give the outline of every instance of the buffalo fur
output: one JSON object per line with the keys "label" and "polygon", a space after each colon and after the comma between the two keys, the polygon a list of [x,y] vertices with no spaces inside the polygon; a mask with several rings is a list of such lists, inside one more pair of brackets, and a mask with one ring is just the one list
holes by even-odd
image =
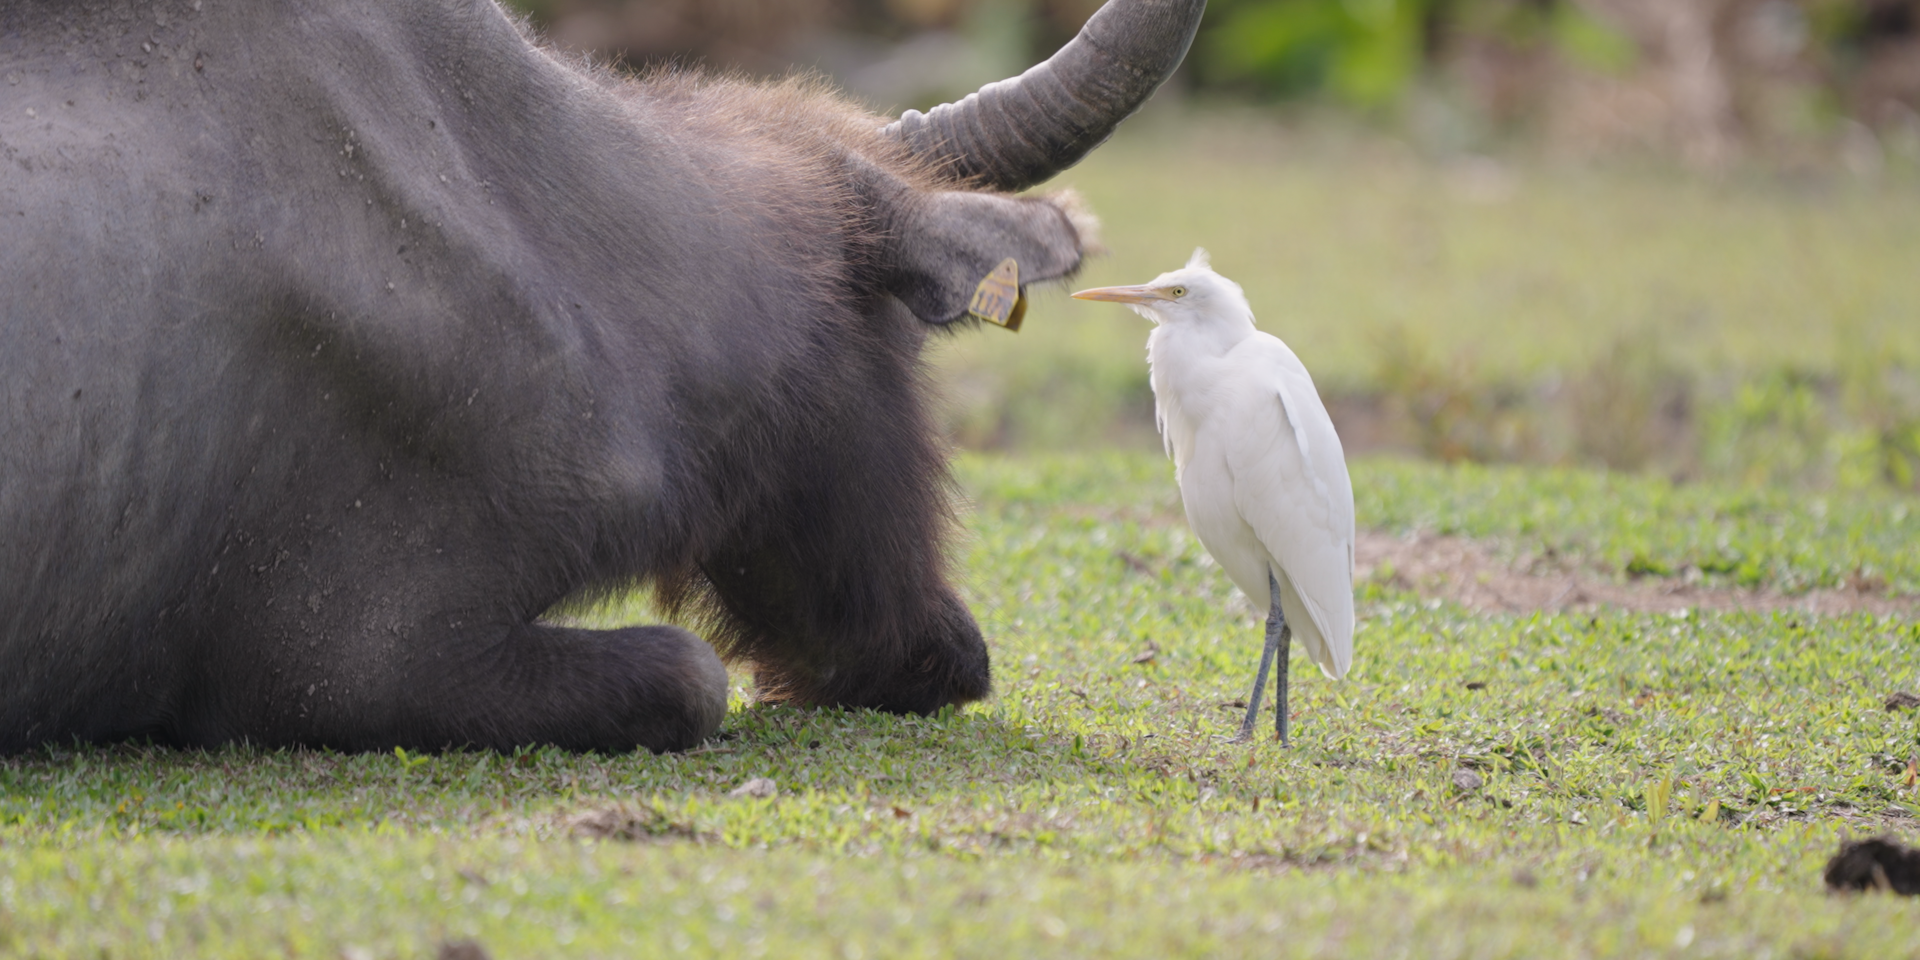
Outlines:
{"label": "buffalo fur", "polygon": [[[761,85],[682,72],[621,80],[540,51],[490,0],[280,0],[258,3],[135,2],[22,0],[0,9],[0,58],[11,72],[0,127],[0,753],[69,739],[323,744],[347,749],[550,743],[578,749],[683,748],[713,733],[726,709],[726,677],[713,651],[752,665],[763,698],[925,713],[989,693],[989,651],[943,567],[951,498],[944,459],[926,408],[924,340],[961,316],[973,282],[1012,255],[1028,281],[1063,277],[1078,266],[1084,242],[1067,203],[976,192],[878,135],[881,122],[803,80]],[[549,609],[646,583],[705,631],[707,641],[671,626],[593,632],[547,621]]]}

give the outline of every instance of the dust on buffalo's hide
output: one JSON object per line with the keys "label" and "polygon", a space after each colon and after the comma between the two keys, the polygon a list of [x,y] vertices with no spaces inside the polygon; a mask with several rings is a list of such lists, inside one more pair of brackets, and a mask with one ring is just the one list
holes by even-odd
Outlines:
{"label": "dust on buffalo's hide", "polygon": [[[751,664],[764,697],[923,712],[989,692],[988,648],[942,571],[946,470],[925,414],[919,355],[928,333],[963,317],[978,282],[1011,257],[1023,283],[1063,277],[1079,265],[1084,239],[1060,202],[1004,194],[1044,179],[1098,144],[1180,61],[1205,0],[1116,0],[1049,63],[958,103],[886,124],[801,83],[755,86],[684,75],[618,80],[543,52],[490,0],[13,0],[0,8],[0,753],[47,742],[145,737],[168,743],[322,744],[349,749],[550,743],[575,748],[683,748],[714,732],[726,708],[720,652]],[[579,630],[540,619],[558,602],[646,582],[709,628],[710,643],[678,628]]]}

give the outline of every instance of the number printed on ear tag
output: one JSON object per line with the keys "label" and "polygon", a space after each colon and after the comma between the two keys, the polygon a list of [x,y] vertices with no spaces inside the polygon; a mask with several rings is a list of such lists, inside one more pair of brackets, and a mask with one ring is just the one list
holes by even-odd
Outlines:
{"label": "number printed on ear tag", "polygon": [[1004,327],[1011,331],[1018,331],[1024,318],[1026,302],[1020,290],[1018,264],[1012,257],[1004,260],[978,284],[968,308],[968,312],[983,321]]}

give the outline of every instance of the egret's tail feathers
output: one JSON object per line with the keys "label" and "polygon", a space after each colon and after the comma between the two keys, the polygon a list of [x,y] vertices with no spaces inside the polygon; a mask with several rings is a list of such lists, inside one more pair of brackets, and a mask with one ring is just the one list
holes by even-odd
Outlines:
{"label": "egret's tail feathers", "polygon": [[1270,564],[1268,569],[1272,571],[1280,591],[1280,603],[1293,635],[1303,643],[1309,655],[1327,676],[1333,679],[1342,679],[1349,671],[1352,660],[1354,612],[1350,580],[1340,583],[1337,590],[1334,583],[1320,583],[1320,589],[1311,593],[1304,591],[1279,566]]}
{"label": "egret's tail feathers", "polygon": [[1295,629],[1295,634],[1301,636],[1310,656],[1327,677],[1337,680],[1344,678],[1351,668],[1352,655],[1353,614],[1350,603],[1343,618],[1335,611],[1328,611],[1310,597],[1302,596],[1302,600],[1307,608],[1310,622],[1307,630]]}

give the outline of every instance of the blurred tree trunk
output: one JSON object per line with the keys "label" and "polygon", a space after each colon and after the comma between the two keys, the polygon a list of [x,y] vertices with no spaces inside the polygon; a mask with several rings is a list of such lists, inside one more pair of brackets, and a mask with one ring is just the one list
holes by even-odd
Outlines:
{"label": "blurred tree trunk", "polygon": [[1854,0],[1841,5],[1853,8],[1851,17],[1843,23],[1836,50],[1830,52],[1827,69],[1841,93],[1849,116],[1882,129],[1904,126],[1908,135],[1920,134],[1920,0]]}
{"label": "blurred tree trunk", "polygon": [[1736,157],[1745,138],[1746,124],[1741,109],[1741,45],[1736,34],[1765,0],[1576,0],[1584,9],[1626,31],[1648,57],[1651,67],[1659,72],[1666,103],[1670,139],[1689,163],[1716,167]]}

